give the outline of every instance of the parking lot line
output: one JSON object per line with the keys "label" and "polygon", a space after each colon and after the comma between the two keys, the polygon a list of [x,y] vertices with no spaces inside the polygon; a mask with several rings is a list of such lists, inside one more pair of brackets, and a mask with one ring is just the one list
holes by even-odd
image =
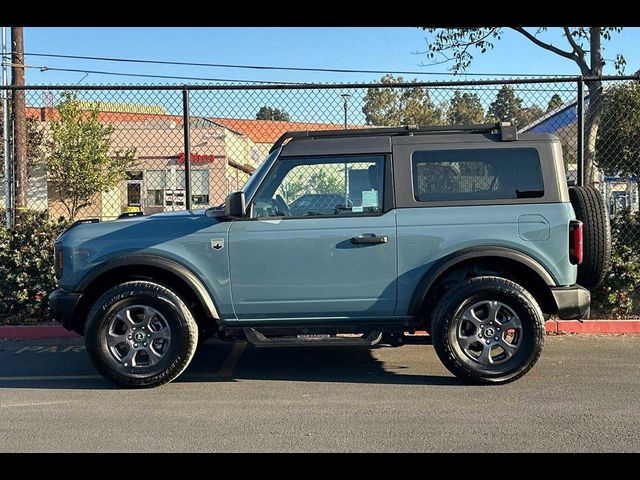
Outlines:
{"label": "parking lot line", "polygon": [[247,345],[247,342],[235,342],[227,358],[224,363],[220,368],[215,374],[214,377],[218,377],[226,378],[231,376],[239,360]]}
{"label": "parking lot line", "polygon": [[20,407],[18,408],[27,407],[35,407],[61,404],[72,403],[75,401],[69,400],[64,401],[60,401],[42,402],[18,403],[10,404],[0,404],[0,408],[9,408],[14,407],[12,408]]}

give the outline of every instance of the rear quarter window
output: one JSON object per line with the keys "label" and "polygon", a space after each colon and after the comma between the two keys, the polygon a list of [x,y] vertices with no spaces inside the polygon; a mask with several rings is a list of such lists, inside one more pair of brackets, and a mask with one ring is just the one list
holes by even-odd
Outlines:
{"label": "rear quarter window", "polygon": [[527,198],[538,198],[544,196],[543,177],[537,150],[533,148],[521,148],[493,149],[476,149],[415,151],[412,155],[412,170],[414,199],[419,202],[431,202],[465,200],[503,200]]}

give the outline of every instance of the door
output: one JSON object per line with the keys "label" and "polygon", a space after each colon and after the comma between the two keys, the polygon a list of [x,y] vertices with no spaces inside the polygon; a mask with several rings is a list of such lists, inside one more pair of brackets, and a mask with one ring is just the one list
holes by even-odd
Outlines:
{"label": "door", "polygon": [[142,180],[126,180],[126,191],[127,207],[134,207],[141,208],[142,188]]}
{"label": "door", "polygon": [[368,320],[393,315],[396,299],[396,224],[390,191],[390,166],[385,155],[280,158],[276,162],[249,205],[250,219],[234,222],[230,229],[229,248],[232,293],[235,312],[240,320],[273,319],[349,318]]}

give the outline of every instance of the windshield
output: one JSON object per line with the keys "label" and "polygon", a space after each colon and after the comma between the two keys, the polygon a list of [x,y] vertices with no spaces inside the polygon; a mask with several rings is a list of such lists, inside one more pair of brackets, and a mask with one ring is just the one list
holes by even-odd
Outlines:
{"label": "windshield", "polygon": [[255,193],[262,179],[265,175],[274,161],[281,151],[281,147],[269,154],[252,175],[242,189],[245,194],[246,201],[249,202]]}

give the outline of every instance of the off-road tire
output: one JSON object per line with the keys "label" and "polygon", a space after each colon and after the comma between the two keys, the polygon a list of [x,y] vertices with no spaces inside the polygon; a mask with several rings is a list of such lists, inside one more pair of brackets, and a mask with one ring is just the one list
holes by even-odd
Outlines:
{"label": "off-road tire", "polygon": [[[502,384],[514,381],[526,374],[536,363],[542,352],[545,336],[545,328],[543,315],[537,302],[529,292],[517,283],[500,277],[483,276],[470,279],[460,283],[446,292],[434,310],[431,333],[435,350],[438,356],[448,370],[458,377],[475,383],[488,384]],[[496,300],[507,305],[518,315],[522,325],[522,343],[513,357],[498,365],[484,366],[470,359],[457,345],[456,334],[456,324],[458,316],[462,314],[468,306],[483,300]]]}
{"label": "off-road tire", "polygon": [[[176,293],[161,285],[146,281],[132,281],[117,285],[106,292],[95,302],[88,315],[84,334],[87,353],[98,372],[108,380],[121,387],[136,388],[147,388],[156,387],[170,382],[178,377],[188,366],[195,352],[198,342],[198,327],[191,313],[185,303]],[[111,354],[108,349],[104,337],[110,319],[122,306],[130,304],[148,305],[162,311],[171,331],[171,343],[165,357],[154,367],[138,369],[131,367],[125,372],[114,369],[106,356]]]}
{"label": "off-road tire", "polygon": [[587,288],[597,287],[603,280],[609,268],[611,255],[611,230],[608,212],[602,195],[595,187],[569,187],[569,193],[571,202],[577,219],[583,222],[583,261],[578,267],[577,283]]}

